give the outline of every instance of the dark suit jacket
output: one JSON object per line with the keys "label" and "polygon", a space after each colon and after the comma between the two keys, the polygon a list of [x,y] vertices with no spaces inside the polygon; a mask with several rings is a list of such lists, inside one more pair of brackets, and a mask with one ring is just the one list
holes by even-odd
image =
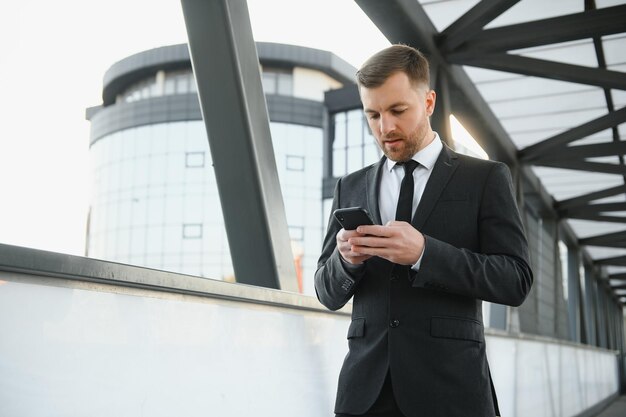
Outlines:
{"label": "dark suit jacket", "polygon": [[[353,297],[352,321],[347,334],[349,349],[340,374],[335,412],[353,414],[365,413],[376,399],[388,370],[391,374],[396,400],[407,417],[485,417],[497,415],[497,403],[491,382],[486,355],[481,300],[516,306],[521,304],[530,290],[533,278],[529,263],[527,243],[514,197],[510,173],[507,166],[501,163],[481,160],[457,154],[445,146],[435,165],[412,221],[413,226],[425,235],[425,250],[418,273],[408,268],[396,268],[393,263],[377,257],[369,258],[359,270],[350,272],[336,248],[336,235],[341,225],[331,216],[315,278],[315,287],[319,301],[331,310],[339,309]],[[378,200],[381,171],[386,157],[379,162],[340,179],[335,190],[333,208],[360,206],[369,210],[376,222],[380,223]]]}

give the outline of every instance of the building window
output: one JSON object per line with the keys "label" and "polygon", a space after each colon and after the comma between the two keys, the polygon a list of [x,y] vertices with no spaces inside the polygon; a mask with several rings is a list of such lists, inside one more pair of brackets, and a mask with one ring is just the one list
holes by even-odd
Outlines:
{"label": "building window", "polygon": [[175,94],[176,84],[175,79],[171,77],[169,77],[165,79],[164,84],[164,94],[167,95],[171,95]]}
{"label": "building window", "polygon": [[189,92],[190,91],[189,86],[189,74],[183,74],[177,77],[176,78],[176,93],[179,94],[185,94]]}
{"label": "building window", "polygon": [[180,70],[178,71],[172,71],[164,73],[163,82],[163,94],[166,95],[185,94],[192,93],[196,91],[194,78],[191,70]]}
{"label": "building window", "polygon": [[339,177],[359,169],[377,161],[381,157],[382,153],[370,131],[367,122],[361,109],[356,109],[334,114],[333,119],[334,130],[332,134],[333,141],[332,146],[333,151],[332,158],[332,176]]}
{"label": "building window", "polygon": [[289,226],[289,234],[292,241],[304,241],[304,227],[300,226]]}
{"label": "building window", "polygon": [[293,77],[291,69],[275,68],[263,68],[262,81],[265,94],[273,94],[290,96],[293,95]]}
{"label": "building window", "polygon": [[188,168],[200,168],[205,166],[205,153],[203,152],[186,152],[186,157],[185,166]]}
{"label": "building window", "polygon": [[182,70],[166,72],[160,71],[154,76],[147,78],[129,86],[118,98],[117,102],[123,101],[128,103],[164,95],[184,94],[193,93],[197,91],[194,77],[192,71],[188,70]]}
{"label": "building window", "polygon": [[149,98],[155,95],[156,87],[156,75],[145,79],[134,84],[129,87],[118,97],[117,102],[121,102],[120,101],[129,103]]}
{"label": "building window", "polygon": [[202,230],[203,230],[202,224],[183,224],[183,238],[186,239],[201,239],[203,234]]}
{"label": "building window", "polygon": [[305,163],[305,158],[301,156],[297,156],[287,155],[286,158],[286,169],[290,171],[304,171]]}

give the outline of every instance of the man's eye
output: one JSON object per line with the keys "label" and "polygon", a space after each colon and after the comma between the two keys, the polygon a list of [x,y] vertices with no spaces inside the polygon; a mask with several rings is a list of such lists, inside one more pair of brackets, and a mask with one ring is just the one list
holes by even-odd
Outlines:
{"label": "man's eye", "polygon": [[392,112],[394,115],[398,115],[404,112],[407,109],[393,109]]}
{"label": "man's eye", "polygon": [[372,114],[368,115],[368,117],[370,120],[375,120],[379,118],[379,115],[377,114]]}

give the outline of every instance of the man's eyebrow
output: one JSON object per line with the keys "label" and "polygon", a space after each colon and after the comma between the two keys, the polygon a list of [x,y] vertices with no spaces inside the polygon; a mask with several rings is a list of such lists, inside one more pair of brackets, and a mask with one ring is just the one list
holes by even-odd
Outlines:
{"label": "man's eyebrow", "polygon": [[[408,106],[408,103],[403,101],[401,101],[393,103],[386,108],[389,109],[400,106]],[[366,113],[379,113],[377,112],[379,111],[367,108],[366,108],[365,107],[363,111]]]}

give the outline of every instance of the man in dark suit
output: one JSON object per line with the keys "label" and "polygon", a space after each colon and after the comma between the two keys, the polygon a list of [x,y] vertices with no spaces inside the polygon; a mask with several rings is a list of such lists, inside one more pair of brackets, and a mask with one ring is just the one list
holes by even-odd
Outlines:
{"label": "man in dark suit", "polygon": [[317,297],[329,310],[339,309],[353,297],[352,320],[348,332],[349,351],[340,373],[335,411],[337,416],[488,417],[500,415],[486,357],[481,300],[516,306],[523,302],[532,284],[527,244],[513,193],[511,176],[505,164],[459,155],[444,145],[430,125],[429,118],[434,110],[436,95],[429,87],[429,64],[419,51],[404,45],[393,45],[372,56],[357,73],[360,95],[371,130],[385,156],[377,163],[341,178],[335,189],[333,209],[360,206],[370,212],[376,225],[360,226],[355,230],[346,230],[331,216],[315,278]]}

